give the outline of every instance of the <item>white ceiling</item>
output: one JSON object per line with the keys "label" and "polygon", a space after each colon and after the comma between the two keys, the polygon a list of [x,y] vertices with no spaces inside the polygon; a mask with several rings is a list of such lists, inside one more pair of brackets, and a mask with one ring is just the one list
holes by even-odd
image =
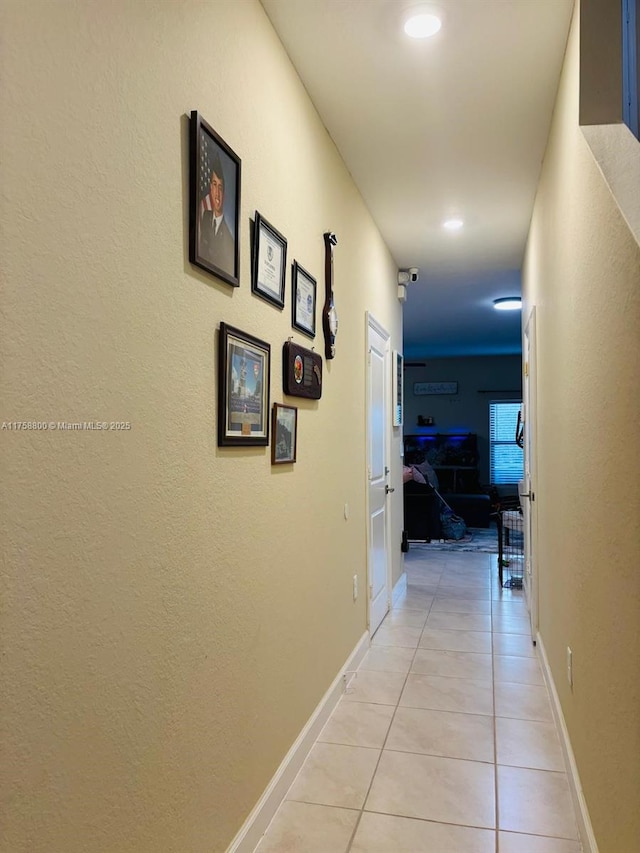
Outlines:
{"label": "white ceiling", "polygon": [[[400,0],[260,0],[362,194],[399,268],[419,267],[420,281],[410,286],[404,314],[406,357],[520,352],[520,315],[493,311],[492,299],[520,292],[520,272],[538,176],[544,152],[574,0],[435,0],[427,5],[438,10],[443,22],[441,31],[429,40],[411,40],[402,32],[403,12],[417,3]],[[466,221],[462,231],[451,233],[440,227],[443,219],[456,214]]]}

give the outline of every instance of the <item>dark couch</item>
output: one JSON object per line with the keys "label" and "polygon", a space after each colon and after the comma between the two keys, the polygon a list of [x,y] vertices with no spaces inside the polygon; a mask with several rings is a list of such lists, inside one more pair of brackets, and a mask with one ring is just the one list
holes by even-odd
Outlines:
{"label": "dark couch", "polygon": [[[468,527],[489,528],[491,517],[491,499],[482,489],[478,482],[478,461],[477,436],[473,433],[408,435],[404,437],[405,459],[405,473],[412,466],[416,466],[425,479],[435,485],[455,514],[463,518]],[[440,523],[440,501],[430,485],[410,479],[404,483],[404,523],[406,539],[426,540],[443,538]]]}
{"label": "dark couch", "polygon": [[407,539],[428,541],[443,538],[440,524],[440,501],[431,486],[410,480],[404,484],[404,529]]}
{"label": "dark couch", "polygon": [[[430,485],[410,480],[404,484],[404,527],[407,538],[417,540],[427,540],[443,538],[440,522],[440,500]],[[455,514],[463,518],[468,527],[476,527],[489,528],[491,519],[491,500],[488,494],[443,494],[443,498],[449,505]]]}

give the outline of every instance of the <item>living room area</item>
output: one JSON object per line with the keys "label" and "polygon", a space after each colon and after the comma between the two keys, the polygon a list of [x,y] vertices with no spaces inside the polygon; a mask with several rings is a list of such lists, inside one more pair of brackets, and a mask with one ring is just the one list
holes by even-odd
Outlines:
{"label": "living room area", "polygon": [[[407,552],[413,543],[428,543],[430,548],[498,552],[498,510],[517,505],[517,484],[522,476],[522,451],[516,442],[517,417],[522,399],[522,367],[520,355],[492,355],[406,360],[404,367],[404,525],[403,548]],[[465,523],[451,524],[451,514]]]}

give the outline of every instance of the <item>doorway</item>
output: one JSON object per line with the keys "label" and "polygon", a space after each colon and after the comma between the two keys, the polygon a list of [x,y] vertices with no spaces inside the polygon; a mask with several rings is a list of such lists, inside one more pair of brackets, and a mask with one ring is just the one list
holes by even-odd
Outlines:
{"label": "doorway", "polygon": [[369,631],[372,636],[381,623],[390,607],[390,521],[388,507],[390,462],[391,391],[390,334],[367,312],[367,515],[368,591]]}
{"label": "doorway", "polygon": [[524,589],[530,616],[531,638],[536,641],[538,626],[538,594],[535,558],[535,532],[537,528],[536,483],[535,451],[536,438],[536,310],[534,305],[525,324],[523,340],[523,408],[524,430],[524,471],[520,497],[523,514],[524,538]]}

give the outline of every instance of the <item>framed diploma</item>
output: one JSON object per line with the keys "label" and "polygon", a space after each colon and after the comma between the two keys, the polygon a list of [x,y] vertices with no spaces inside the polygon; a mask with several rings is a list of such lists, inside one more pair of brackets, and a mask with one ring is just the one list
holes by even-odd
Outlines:
{"label": "framed diploma", "polygon": [[253,250],[252,279],[251,289],[254,293],[282,309],[284,307],[286,266],[287,242],[283,235],[256,211],[255,220]]}
{"label": "framed diploma", "polygon": [[292,326],[313,339],[316,332],[316,296],[317,282],[298,262],[294,260],[292,271],[292,287],[293,293],[292,316]]}

